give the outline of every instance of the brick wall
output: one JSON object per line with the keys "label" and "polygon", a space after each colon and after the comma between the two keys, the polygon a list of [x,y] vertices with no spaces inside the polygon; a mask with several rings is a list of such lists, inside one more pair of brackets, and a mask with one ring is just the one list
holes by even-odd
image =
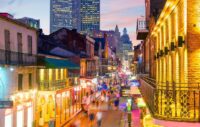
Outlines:
{"label": "brick wall", "polygon": [[188,81],[191,82],[200,82],[200,1],[198,0],[187,0],[187,6],[188,4],[187,11],[187,37],[188,55]]}

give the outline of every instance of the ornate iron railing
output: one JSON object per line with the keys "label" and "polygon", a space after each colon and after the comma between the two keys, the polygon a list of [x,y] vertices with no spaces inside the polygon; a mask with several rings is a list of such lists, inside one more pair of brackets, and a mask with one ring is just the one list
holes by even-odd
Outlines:
{"label": "ornate iron railing", "polygon": [[113,66],[117,66],[117,61],[116,60],[101,58],[103,59],[100,59],[101,66],[107,66],[112,65]]}
{"label": "ornate iron railing", "polygon": [[66,87],[66,82],[68,81],[64,80],[56,80],[54,81],[40,81],[39,84],[39,90],[41,90],[48,91],[61,89]]}
{"label": "ornate iron railing", "polygon": [[[140,80],[141,85],[140,88],[142,94],[152,114],[155,118],[167,120],[184,121],[200,121],[200,92],[199,85],[198,83],[194,83],[194,85],[183,83],[167,83],[169,82],[163,83],[156,83],[155,80],[149,78],[143,77],[141,77]],[[187,86],[192,86],[190,87]]]}
{"label": "ornate iron railing", "polygon": [[5,50],[0,49],[0,64],[13,65],[18,65],[27,66],[36,65],[37,63],[37,57],[36,55],[28,54],[24,53],[16,52]]}
{"label": "ornate iron railing", "polygon": [[89,71],[87,72],[86,73],[86,77],[94,77],[98,74],[97,73],[96,71]]}

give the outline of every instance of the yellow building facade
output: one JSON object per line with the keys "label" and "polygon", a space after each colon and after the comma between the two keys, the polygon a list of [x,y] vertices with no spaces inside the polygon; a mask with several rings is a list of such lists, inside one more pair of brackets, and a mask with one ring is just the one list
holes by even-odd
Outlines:
{"label": "yellow building facade", "polygon": [[154,43],[155,51],[154,49],[155,59],[154,64],[156,69],[152,71],[156,71],[156,81],[162,84],[168,82],[170,84],[174,82],[183,86],[188,86],[188,85],[197,86],[194,84],[200,82],[200,64],[199,66],[200,58],[200,27],[199,29],[200,21],[200,15],[198,12],[198,6],[200,5],[200,1],[196,0],[188,1],[190,0],[168,0],[155,26],[154,27],[150,37]]}
{"label": "yellow building facade", "polygon": [[36,104],[36,111],[35,115],[36,119],[36,127],[43,126],[50,126],[50,124],[55,126],[58,127],[62,126],[67,122],[76,114],[81,111],[81,99],[83,95],[82,94],[82,88],[79,84],[79,74],[75,74],[77,70],[79,73],[79,66],[72,63],[70,63],[66,60],[62,59],[50,58],[46,58],[45,61],[45,66],[37,69],[37,78],[38,88]]}
{"label": "yellow building facade", "polygon": [[[155,88],[147,84],[147,82],[143,82],[145,79],[141,82],[141,90],[146,101],[150,107],[150,109],[154,116],[161,119],[173,120],[186,121],[200,121],[200,109],[199,111],[200,103],[200,91],[199,87],[200,81],[200,12],[200,0],[168,0],[167,1],[156,23],[150,23],[150,27],[150,32],[146,40],[150,40],[149,44],[150,56],[150,76],[155,78]],[[149,84],[153,83],[151,80]],[[155,24],[152,26],[151,28],[151,24]]]}

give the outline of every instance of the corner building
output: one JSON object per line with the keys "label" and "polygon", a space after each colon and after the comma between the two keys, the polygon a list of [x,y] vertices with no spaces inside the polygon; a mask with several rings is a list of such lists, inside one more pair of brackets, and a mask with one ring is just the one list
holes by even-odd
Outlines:
{"label": "corner building", "polygon": [[36,75],[37,63],[37,30],[14,19],[8,17],[0,16],[0,75],[0,117],[1,115],[0,122],[0,127],[30,127],[34,124],[35,118],[35,100],[37,89]]}
{"label": "corner building", "polygon": [[150,27],[150,32],[146,40],[150,39],[150,54],[149,52],[150,60],[150,77],[155,79],[154,83],[148,79],[142,78],[141,81],[142,85],[141,87],[143,95],[150,108],[151,111],[156,118],[168,120],[191,121],[200,121],[200,100],[199,102],[200,97],[199,84],[200,80],[199,75],[200,77],[200,41],[200,32],[199,25],[200,15],[198,6],[200,6],[200,0],[167,0],[167,1],[157,21],[155,23],[155,19],[151,18],[149,25]]}

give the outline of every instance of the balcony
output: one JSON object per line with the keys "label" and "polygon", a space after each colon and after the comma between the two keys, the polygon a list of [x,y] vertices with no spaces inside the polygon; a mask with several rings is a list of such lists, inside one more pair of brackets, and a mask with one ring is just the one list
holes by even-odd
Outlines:
{"label": "balcony", "polygon": [[143,18],[139,18],[137,21],[137,26],[136,30],[137,36],[137,40],[145,40],[148,34],[149,30],[148,29],[148,25],[147,21]]}
{"label": "balcony", "polygon": [[[167,120],[180,121],[199,122],[200,120],[200,90],[199,83],[188,84],[180,83],[168,83],[170,82],[162,83],[156,83],[153,79],[145,77],[140,77],[140,82],[141,84],[140,89],[144,99],[146,102],[149,108],[151,113],[155,118],[160,119]],[[186,87],[188,86],[196,86],[194,87]]]}
{"label": "balcony", "polygon": [[41,81],[37,84],[39,84],[39,90],[46,91],[52,91],[64,88],[66,87],[66,82],[68,81],[64,80],[58,80],[54,81]]}
{"label": "balcony", "polygon": [[99,75],[103,76],[104,75],[107,73],[111,73],[116,71],[117,67],[118,64],[116,60],[108,59],[100,59],[100,64]]}
{"label": "balcony", "polygon": [[37,56],[35,55],[22,53],[10,51],[0,49],[0,64],[5,65],[11,65],[26,66],[33,66],[37,64]]}
{"label": "balcony", "polygon": [[108,59],[102,59],[100,60],[101,66],[111,66],[109,65],[113,66],[117,66],[117,61],[116,60]]}
{"label": "balcony", "polygon": [[98,74],[97,73],[96,71],[89,71],[87,72],[86,73],[86,77],[94,77]]}

